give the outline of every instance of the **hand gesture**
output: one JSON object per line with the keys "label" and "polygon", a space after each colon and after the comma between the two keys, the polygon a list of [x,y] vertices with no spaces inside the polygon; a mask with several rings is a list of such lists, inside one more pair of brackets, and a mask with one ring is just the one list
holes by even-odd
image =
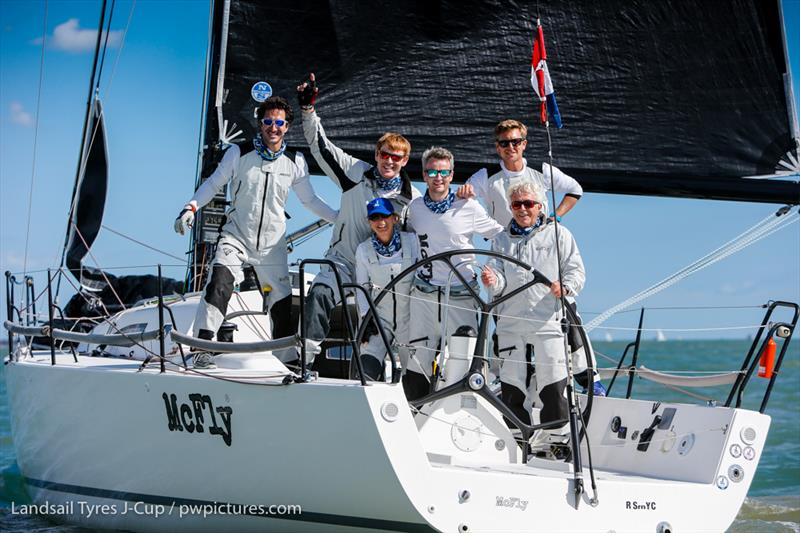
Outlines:
{"label": "hand gesture", "polygon": [[309,109],[313,107],[315,103],[319,90],[316,84],[314,73],[310,73],[308,79],[299,84],[296,89],[297,91],[298,103],[302,109]]}

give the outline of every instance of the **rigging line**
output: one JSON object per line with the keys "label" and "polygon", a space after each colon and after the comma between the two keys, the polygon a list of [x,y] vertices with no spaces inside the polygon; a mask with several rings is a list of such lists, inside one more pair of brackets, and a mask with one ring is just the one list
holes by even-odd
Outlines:
{"label": "rigging line", "polygon": [[79,237],[87,250],[87,253],[95,263],[103,278],[114,295],[118,302],[121,306],[124,311],[127,307],[123,302],[116,290],[111,283],[106,274],[100,266],[100,265],[81,233],[76,224],[73,223],[74,228],[75,232]]}
{"label": "rigging line", "polygon": [[176,256],[162,250],[158,249],[143,242],[137,240],[120,232],[115,230],[104,224],[101,224],[101,227],[111,232],[132,242],[140,245],[144,247],[179,261],[183,261],[185,258]]}
{"label": "rigging line", "polygon": [[[111,320],[111,314],[104,303],[100,297],[96,298],[96,302],[91,301],[85,294],[68,276],[63,276],[66,280],[73,288],[79,296],[83,299],[85,303],[91,306],[98,303],[105,313],[105,315],[100,322],[100,324],[104,323],[108,323],[109,325],[113,325],[113,322]],[[59,273],[61,270],[59,268]]]}
{"label": "rigging line", "polygon": [[44,14],[39,76],[37,93],[33,147],[32,166],[28,199],[26,233],[23,265],[23,273],[27,273],[27,262],[29,247],[32,210],[32,202],[36,169],[36,161],[40,115],[41,96],[44,71],[44,65],[47,25],[48,2],[45,0],[44,7]]}
{"label": "rigging line", "polygon": [[136,0],[134,0],[131,5],[128,18],[115,59],[115,60],[105,91],[105,98],[107,98],[113,82],[122,51],[125,45],[127,33],[131,23],[134,12],[134,9],[136,5]]}
{"label": "rigging line", "polygon": [[[87,108],[83,126],[79,156],[78,167],[72,192],[67,229],[61,257],[60,266],[64,266],[67,246],[69,242],[70,231],[69,230],[72,222],[80,178],[84,161],[84,154],[90,153],[86,149],[86,140],[89,123],[93,111],[94,93],[94,83],[101,40],[101,30],[105,20],[105,15],[107,0],[102,0],[101,8],[101,12],[98,25],[98,32],[96,41],[89,86],[89,93],[87,97]],[[60,287],[60,282],[57,287],[56,296]],[[94,133],[91,138],[94,139]]]}
{"label": "rigging line", "polygon": [[[603,330],[626,331],[630,331],[655,332],[659,331],[668,332],[704,332],[755,329],[759,327],[758,323],[751,325],[746,325],[726,327],[702,328],[667,328],[655,327],[649,328],[627,327],[603,326],[596,326],[595,329]],[[498,319],[504,318],[508,318],[533,324],[547,324],[553,320],[544,320],[529,318],[513,315],[496,314]],[[394,290],[390,290],[386,292],[405,298],[412,300],[428,301],[423,298],[409,294],[405,294]],[[474,308],[461,306],[450,303],[443,303],[438,304],[442,307],[448,307],[454,309],[469,311],[474,311]],[[569,328],[578,328],[582,326],[577,324],[570,324]]]}
{"label": "rigging line", "polygon": [[[111,27],[111,23],[113,18],[115,3],[116,0],[112,0],[111,7],[109,13],[108,21],[106,25],[104,40],[100,57],[100,62],[96,79],[95,88],[95,92],[99,91],[100,83],[102,77],[102,73],[107,50]],[[102,26],[97,30],[102,32]]]}
{"label": "rigging line", "polygon": [[691,264],[657,283],[609,309],[585,325],[586,330],[590,331],[619,311],[628,307],[676,283],[686,277],[764,238],[796,221],[798,217],[775,218],[771,215],[732,240]]}

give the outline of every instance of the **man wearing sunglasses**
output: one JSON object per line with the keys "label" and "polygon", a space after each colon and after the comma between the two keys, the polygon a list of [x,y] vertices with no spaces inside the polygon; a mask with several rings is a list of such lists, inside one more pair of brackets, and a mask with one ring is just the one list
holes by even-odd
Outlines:
{"label": "man wearing sunglasses", "polygon": [[[224,185],[229,184],[230,206],[227,211],[208,279],[194,323],[194,336],[212,341],[223,320],[235,285],[243,280],[242,263],[253,266],[262,289],[269,289],[268,304],[272,325],[273,339],[292,335],[297,327],[291,321],[291,286],[287,262],[285,203],[291,187],[305,206],[318,216],[329,221],[336,219],[337,212],[316,196],[310,183],[307,164],[301,153],[288,152],[284,138],[293,118],[292,108],[283,97],[272,96],[260,104],[257,111],[259,133],[251,143],[241,148],[234,144],[228,147],[215,171],[197,190],[175,220],[175,231],[182,235],[192,226],[196,211],[211,201]],[[210,354],[198,353],[194,362],[195,368],[212,368],[214,364]]]}
{"label": "man wearing sunglasses", "polygon": [[[504,226],[511,222],[512,216],[505,195],[512,181],[524,178],[532,180],[538,184],[543,191],[549,191],[551,184],[549,164],[543,163],[541,172],[528,166],[524,154],[527,144],[527,127],[519,121],[508,119],[496,124],[494,131],[496,151],[500,157],[500,167],[490,171],[481,169],[468,179],[458,190],[458,197],[478,197],[486,206],[489,214]],[[557,167],[552,167],[554,192],[566,194],[551,216],[562,217],[573,208],[583,194],[583,190],[576,180],[562,172]],[[547,207],[546,200],[543,207]]]}
{"label": "man wearing sunglasses", "polygon": [[[446,331],[451,334],[464,325],[477,329],[476,303],[464,281],[477,293],[478,288],[474,266],[469,263],[475,260],[474,254],[462,254],[450,258],[464,280],[454,275],[445,263],[438,261],[423,266],[416,272],[411,301],[410,345],[416,349],[408,364],[403,380],[406,395],[409,400],[417,399],[430,392],[430,379],[435,371],[433,364],[437,350],[442,350],[446,341],[442,336],[443,314],[447,314]],[[491,218],[477,201],[457,198],[449,189],[453,178],[454,158],[451,152],[441,147],[430,147],[422,155],[423,177],[428,187],[423,197],[413,200],[409,207],[408,228],[418,234],[421,258],[426,258],[446,251],[473,249],[472,237],[477,234],[490,239],[503,231],[503,227]],[[450,285],[448,307],[441,305],[448,285]]]}
{"label": "man wearing sunglasses", "polygon": [[[513,216],[506,230],[492,241],[492,250],[507,255],[534,267],[553,282],[549,287],[537,283],[506,302],[497,324],[498,351],[502,359],[500,374],[502,399],[523,422],[530,423],[532,405],[540,407],[540,423],[568,419],[568,407],[565,393],[567,381],[564,337],[559,320],[561,295],[576,295],[585,285],[585,271],[581,256],[572,234],[562,225],[547,224],[543,210],[545,193],[533,180],[523,179],[510,186],[507,204]],[[493,297],[512,291],[530,281],[533,277],[529,270],[493,257],[481,273],[481,280]],[[566,458],[568,425],[564,425],[541,433],[538,438],[555,457]],[[575,359],[575,373],[586,375],[586,365]],[[558,283],[560,269],[563,285]]]}
{"label": "man wearing sunglasses", "polygon": [[[529,180],[537,184],[544,194],[542,205],[543,214],[551,213],[548,222],[555,216],[562,217],[571,210],[582,196],[583,191],[578,181],[552,166],[552,185],[556,193],[564,193],[564,197],[554,212],[548,209],[548,192],[551,188],[550,165],[543,163],[541,172],[528,166],[524,154],[527,144],[527,126],[516,120],[508,119],[500,122],[494,127],[495,145],[497,153],[500,157],[500,166],[494,170],[481,169],[468,179],[466,183],[459,188],[457,193],[458,197],[471,198],[477,196],[485,205],[490,215],[502,225],[507,226],[513,218],[506,196],[506,192],[512,184],[520,180]],[[578,335],[572,330],[569,340],[576,357],[585,361],[586,351]],[[504,314],[502,303],[496,310],[499,314]],[[570,298],[570,304],[575,308],[574,298]]]}
{"label": "man wearing sunglasses", "polygon": [[[420,196],[419,191],[411,185],[411,180],[404,170],[411,152],[411,145],[405,137],[396,133],[386,133],[377,140],[373,163],[360,160],[348,154],[331,142],[327,137],[315,108],[318,89],[313,72],[308,79],[297,86],[298,100],[302,110],[304,135],[313,156],[323,171],[342,191],[340,209],[334,225],[331,241],[324,258],[334,261],[343,284],[353,282],[355,271],[355,255],[358,245],[370,237],[372,232],[367,219],[367,203],[376,198],[385,198],[391,202],[402,226],[405,222],[407,207],[412,199]],[[304,318],[306,326],[306,344],[309,361],[313,360],[329,330],[331,313],[339,299],[335,276],[328,267],[322,266],[308,294],[304,308]]]}

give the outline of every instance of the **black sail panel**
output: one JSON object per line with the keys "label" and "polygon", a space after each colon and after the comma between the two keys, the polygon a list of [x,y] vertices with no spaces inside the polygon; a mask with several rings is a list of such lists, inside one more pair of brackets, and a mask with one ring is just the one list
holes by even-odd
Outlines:
{"label": "black sail panel", "polygon": [[102,222],[107,190],[108,162],[105,131],[102,107],[99,100],[95,100],[86,134],[85,146],[86,154],[83,158],[83,169],[79,174],[74,201],[71,211],[66,254],[66,265],[77,279],[81,280],[81,263],[99,233]]}
{"label": "black sail panel", "polygon": [[[795,181],[751,180],[743,177],[773,174],[780,159],[796,146],[791,131],[785,87],[786,62],[778,2],[757,0],[665,1],[634,0],[560,1],[555,2],[480,0],[398,0],[389,4],[356,0],[276,1],[231,0],[225,60],[225,118],[243,128],[245,143],[255,134],[253,112],[258,103],[250,97],[250,89],[257,81],[268,81],[276,93],[294,101],[294,87],[310,70],[316,73],[321,89],[317,108],[330,137],[338,146],[365,160],[372,160],[376,138],[386,131],[403,132],[413,144],[412,175],[418,171],[421,151],[433,144],[445,146],[455,153],[457,178],[462,180],[479,168],[496,162],[491,129],[502,118],[517,118],[530,126],[528,158],[532,165],[546,158],[545,134],[538,122],[538,104],[530,82],[531,48],[538,14],[544,28],[549,66],[565,128],[552,131],[554,164],[577,178],[587,191],[800,203],[800,187]],[[215,83],[211,85],[207,141],[216,140]],[[305,148],[299,120],[289,137],[292,149]],[[217,19],[226,11],[215,5]]]}

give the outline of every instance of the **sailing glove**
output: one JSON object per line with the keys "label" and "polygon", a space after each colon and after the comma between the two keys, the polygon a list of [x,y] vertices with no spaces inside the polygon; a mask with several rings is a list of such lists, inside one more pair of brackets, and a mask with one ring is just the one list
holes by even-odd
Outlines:
{"label": "sailing glove", "polygon": [[175,231],[181,235],[184,235],[187,230],[192,228],[195,215],[196,209],[192,204],[187,204],[179,214],[175,221],[174,226]]}
{"label": "sailing glove", "polygon": [[297,91],[298,101],[299,104],[302,109],[310,109],[315,103],[319,90],[314,79],[309,78],[301,83],[301,85],[305,84],[305,86]]}

